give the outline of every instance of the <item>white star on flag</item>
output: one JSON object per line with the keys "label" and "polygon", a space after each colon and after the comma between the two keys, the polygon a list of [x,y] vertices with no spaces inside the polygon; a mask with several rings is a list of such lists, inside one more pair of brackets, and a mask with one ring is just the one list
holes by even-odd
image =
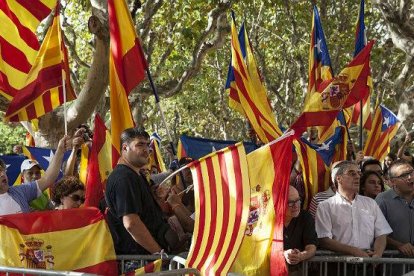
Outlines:
{"label": "white star on flag", "polygon": [[321,146],[316,149],[317,151],[328,150],[330,149],[330,145],[332,142],[332,140],[327,143],[328,144],[322,143]]}
{"label": "white star on flag", "polygon": [[321,43],[322,42],[320,38],[317,42],[318,43],[313,46],[318,49],[318,53],[322,53],[321,44]]}
{"label": "white star on flag", "polygon": [[49,156],[42,156],[46,161],[47,159],[48,164],[50,164],[50,162],[54,155],[53,151],[51,149],[50,154]]}
{"label": "white star on flag", "polygon": [[388,129],[390,122],[390,117],[384,117],[384,120],[383,125],[385,125]]}

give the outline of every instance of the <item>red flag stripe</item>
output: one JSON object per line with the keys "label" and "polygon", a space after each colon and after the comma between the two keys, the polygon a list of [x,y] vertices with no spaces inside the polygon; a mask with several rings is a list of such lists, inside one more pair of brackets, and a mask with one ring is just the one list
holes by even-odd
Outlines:
{"label": "red flag stripe", "polygon": [[[232,236],[229,244],[229,248],[234,248],[236,242],[237,236],[236,231],[240,231],[240,227],[242,214],[243,210],[242,208],[243,204],[243,198],[247,195],[244,195],[243,188],[242,171],[241,171],[239,150],[232,150],[232,155],[236,187],[237,204],[236,205],[236,220],[233,226]],[[220,274],[224,269],[224,265],[228,260],[231,254],[231,250],[227,250],[223,260],[222,265],[217,269]],[[231,146],[230,149],[233,149],[237,146]],[[222,162],[225,163],[224,158],[223,158]]]}
{"label": "red flag stripe", "polygon": [[202,177],[200,162],[197,161],[194,165],[197,175],[197,180],[199,184],[198,186],[199,190],[198,192],[199,196],[200,210],[199,218],[200,225],[197,234],[195,231],[193,234],[196,238],[196,243],[194,247],[194,252],[191,259],[190,259],[188,263],[188,267],[193,267],[197,257],[199,254],[201,249],[201,245],[203,234],[203,232],[205,228],[205,219],[206,215],[205,204],[206,199],[205,195],[204,186],[205,184]]}
{"label": "red flag stripe", "polygon": [[[207,228],[209,228],[207,242],[206,246],[203,249],[204,252],[200,260],[200,264],[206,263],[207,259],[211,254],[215,254],[215,250],[212,250],[212,246],[214,241],[214,237],[215,231],[217,227],[217,220],[212,217],[217,213],[217,194],[214,168],[212,162],[212,158],[208,158],[204,161],[206,161],[208,176],[209,180],[208,182],[210,191],[209,192],[209,200],[211,209],[209,210],[211,214],[211,225]],[[223,155],[222,151],[219,155]],[[216,255],[213,259],[217,258]]]}
{"label": "red flag stripe", "polygon": [[[2,10],[5,15],[13,22],[15,27],[17,28],[20,38],[24,40],[28,46],[35,50],[39,50],[40,45],[36,36],[30,29],[23,25],[21,23],[19,19],[15,14],[8,6],[6,2],[7,1],[0,1],[0,10]],[[27,8],[31,8],[29,6],[36,1],[32,0],[34,1],[24,1],[23,6]],[[38,18],[39,21],[43,20],[51,11],[48,7],[46,13],[40,19]],[[1,43],[3,49],[3,40]],[[34,15],[36,14],[31,13]]]}
{"label": "red flag stripe", "polygon": [[23,0],[14,0],[17,2],[23,7],[27,10],[35,17],[40,21],[42,21],[51,11],[51,9],[38,0],[29,0],[31,1]]}
{"label": "red flag stripe", "polygon": [[26,55],[19,49],[14,46],[7,41],[1,36],[0,37],[0,44],[2,48],[1,51],[2,57],[5,62],[17,70],[27,74],[30,70],[32,66],[27,59]]}
{"label": "red flag stripe", "polygon": [[[50,212],[60,212],[65,213],[64,216],[50,216],[49,212],[50,211],[20,214],[12,215],[0,216],[0,224],[8,226],[6,227],[15,228],[17,224],[19,227],[19,232],[25,235],[40,233],[45,233],[45,225],[48,225],[50,231],[59,231],[85,227],[89,225],[104,220],[103,216],[97,208],[84,208],[85,216],[93,218],[89,221],[81,220],[77,219],[77,215],[79,215],[79,210],[75,209],[55,210]],[[43,219],[45,223],[39,223]]]}

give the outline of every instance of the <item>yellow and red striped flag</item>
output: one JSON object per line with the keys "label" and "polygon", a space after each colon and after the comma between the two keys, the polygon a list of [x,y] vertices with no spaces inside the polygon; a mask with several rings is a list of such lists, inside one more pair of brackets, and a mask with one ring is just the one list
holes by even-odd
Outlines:
{"label": "yellow and red striped flag", "polygon": [[111,152],[112,154],[111,137],[103,121],[97,113],[95,116],[95,123],[93,139],[88,159],[87,173],[85,187],[86,187],[85,196],[85,206],[89,206],[98,207],[100,201],[104,196],[104,190],[106,185],[106,181],[109,175],[112,171]]}
{"label": "yellow and red striped flag", "polygon": [[[237,90],[240,105],[253,128],[262,142],[267,143],[279,137],[282,133],[277,123],[269,102],[265,88],[260,78],[247,33],[243,24],[240,32],[243,36],[238,36],[235,23],[234,14],[232,14],[233,17],[231,27],[231,44],[232,68],[235,85],[231,84],[231,91]],[[238,101],[234,97],[232,101]]]}
{"label": "yellow and red striped flag", "polygon": [[62,32],[60,26],[60,22],[59,3],[56,7],[53,21],[47,33],[39,51],[35,61],[28,74],[25,85],[13,98],[6,111],[5,119],[11,121],[28,121],[39,117],[51,111],[57,107],[63,104],[65,99],[63,85],[65,82],[66,94],[66,101],[70,101],[77,98],[70,84],[70,77],[69,73],[67,52],[62,37]]}
{"label": "yellow and red striped flag", "polygon": [[289,184],[290,171],[292,160],[292,143],[293,137],[292,133],[286,133],[275,141],[252,152],[247,155],[249,174],[251,195],[250,204],[250,212],[244,238],[241,247],[230,271],[243,275],[282,275],[286,273],[285,260],[283,256],[283,230],[284,216],[287,200],[287,191]]}
{"label": "yellow and red striped flag", "polygon": [[2,216],[0,220],[0,235],[3,243],[0,249],[0,266],[34,268],[52,270],[74,271],[92,273],[103,275],[117,275],[117,265],[115,252],[111,235],[103,216],[99,210],[94,208],[59,210]]}
{"label": "yellow and red striped flag", "polygon": [[226,275],[238,251],[242,241],[248,218],[250,194],[246,154],[242,143],[237,144],[213,153],[194,162],[189,165],[192,172],[195,196],[195,223],[192,243],[186,264],[187,267],[198,269],[202,275]]}
{"label": "yellow and red striped flag", "polygon": [[34,63],[40,47],[38,40],[35,33],[37,28],[42,20],[47,17],[56,5],[57,0],[33,0],[29,1],[13,0],[0,1],[0,88],[0,93],[9,100],[17,94],[19,90],[23,89],[26,85],[27,76]]}
{"label": "yellow and red striped flag", "polygon": [[149,166],[149,167],[152,172],[155,167],[157,171],[156,173],[166,172],[166,167],[164,161],[162,157],[161,151],[159,146],[160,142],[158,139],[153,136],[154,134],[150,137],[150,145],[151,151],[149,157],[150,157]]}
{"label": "yellow and red striped flag", "polygon": [[129,93],[144,79],[147,67],[147,63],[138,38],[134,28],[132,19],[125,0],[108,0],[109,25],[110,29],[110,57],[109,62],[110,84],[110,100],[111,122],[111,130],[113,149],[113,166],[118,161],[120,150],[120,135],[123,130],[134,126],[134,124],[130,108],[128,98]]}

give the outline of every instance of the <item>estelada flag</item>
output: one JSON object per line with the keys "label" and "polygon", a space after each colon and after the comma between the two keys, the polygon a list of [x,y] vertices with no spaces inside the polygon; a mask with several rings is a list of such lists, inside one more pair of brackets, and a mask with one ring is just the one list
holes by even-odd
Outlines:
{"label": "estelada flag", "polygon": [[287,191],[289,184],[290,169],[292,161],[292,142],[294,137],[292,132],[288,132],[276,140],[248,154],[247,159],[248,164],[251,195],[250,204],[250,210],[247,225],[242,244],[230,271],[244,275],[282,275],[287,273],[283,253],[283,232],[284,214],[287,202]]}
{"label": "estelada flag", "polygon": [[116,257],[111,234],[102,214],[98,209],[93,208],[59,210],[0,216],[0,234],[2,242],[0,249],[0,265],[2,266],[71,271],[94,273],[101,275],[118,275]]}

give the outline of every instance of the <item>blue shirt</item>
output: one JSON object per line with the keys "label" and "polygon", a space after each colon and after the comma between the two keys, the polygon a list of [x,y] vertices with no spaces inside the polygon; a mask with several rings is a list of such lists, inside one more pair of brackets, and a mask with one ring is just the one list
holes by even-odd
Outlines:
{"label": "blue shirt", "polygon": [[27,213],[31,211],[29,204],[32,200],[38,197],[38,189],[36,181],[31,182],[18,185],[9,187],[8,194],[18,203],[21,208],[23,213]]}

